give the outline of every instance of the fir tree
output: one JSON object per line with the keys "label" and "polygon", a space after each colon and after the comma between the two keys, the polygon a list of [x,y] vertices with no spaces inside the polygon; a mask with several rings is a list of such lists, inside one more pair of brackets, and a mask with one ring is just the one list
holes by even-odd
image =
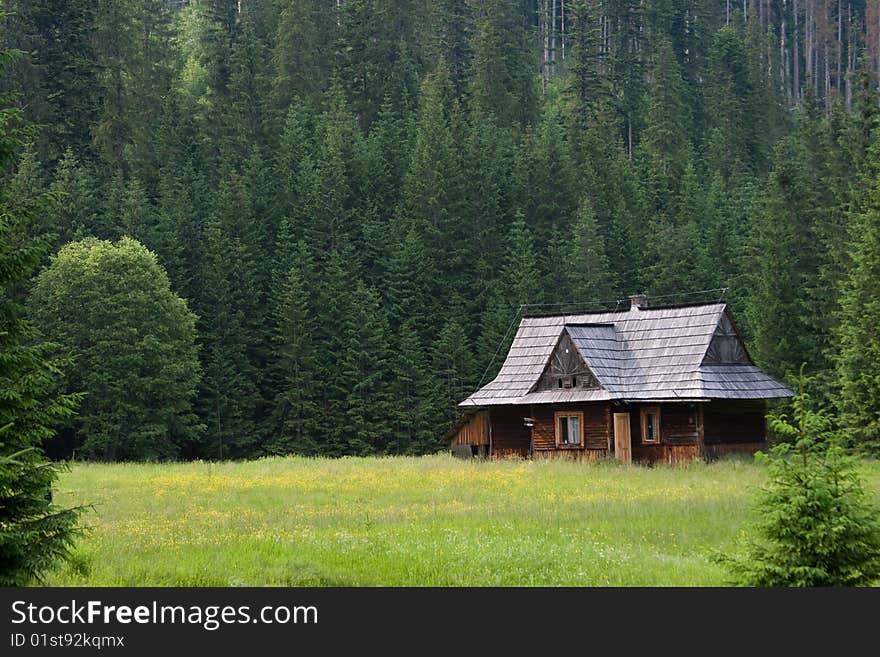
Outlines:
{"label": "fir tree", "polygon": [[559,262],[569,276],[571,299],[559,299],[563,301],[585,302],[590,301],[605,301],[614,298],[611,275],[603,239],[591,205],[588,199],[584,199],[580,204],[570,240],[568,257]]}
{"label": "fir tree", "polygon": [[534,121],[537,102],[537,78],[534,73],[537,63],[536,58],[525,28],[526,22],[521,10],[516,4],[500,0],[491,0],[480,4],[476,14],[471,44],[473,55],[471,62],[471,98],[476,113],[496,117],[500,125],[507,126],[517,124],[524,126]]}
{"label": "fir tree", "polygon": [[343,320],[345,338],[344,351],[336,373],[345,392],[344,434],[341,447],[344,454],[366,455],[387,453],[389,437],[386,427],[391,408],[390,387],[387,379],[389,370],[389,331],[387,321],[376,291],[358,281],[353,289],[347,314]]}
{"label": "fir tree", "polygon": [[273,317],[274,325],[273,350],[269,364],[270,372],[268,377],[275,391],[269,423],[270,427],[266,451],[283,454],[292,453],[308,455],[316,455],[320,453],[318,438],[321,428],[318,419],[318,408],[314,399],[316,382],[315,377],[315,327],[311,320],[313,311],[309,302],[304,281],[304,266],[290,269],[280,302]]}
{"label": "fir tree", "polygon": [[[10,206],[9,185],[0,185],[0,389],[4,390],[0,398],[0,488],[3,500],[0,513],[0,586],[29,585],[68,558],[78,533],[80,508],[64,508],[52,503],[51,490],[60,468],[46,460],[41,445],[53,436],[55,426],[72,415],[79,401],[79,395],[58,395],[57,384],[67,363],[53,356],[55,345],[42,341],[32,326],[25,320],[23,310],[17,299],[51,242],[46,236],[28,237],[35,226],[37,216],[47,211],[48,199],[43,193],[23,204],[20,199]],[[0,112],[0,168],[7,170],[29,134],[23,129],[14,127],[21,119],[21,111],[4,107]],[[0,54],[6,62],[11,54],[7,51]],[[6,105],[11,101],[5,94],[1,101]]]}
{"label": "fir tree", "polygon": [[398,454],[420,454],[432,451],[438,445],[433,430],[434,412],[431,406],[431,377],[429,373],[430,361],[420,335],[420,328],[416,322],[408,319],[397,331],[397,337],[391,362],[391,381],[390,390],[394,403],[391,410],[393,420],[391,428],[392,439],[388,446],[389,451]]}
{"label": "fir tree", "polygon": [[50,190],[59,200],[52,214],[50,224],[52,232],[58,235],[57,244],[62,245],[74,239],[80,239],[88,235],[95,222],[95,181],[86,167],[81,163],[72,150],[68,148],[57,165]]}
{"label": "fir tree", "polygon": [[880,278],[880,181],[871,191],[866,207],[858,216],[853,228],[853,267],[844,283],[841,299],[840,324],[838,331],[840,348],[837,365],[840,417],[852,443],[874,453],[880,452],[880,375],[876,366],[880,350],[880,337],[876,331],[880,317],[880,300],[876,294],[877,282]]}
{"label": "fir tree", "polygon": [[[437,441],[449,430],[458,415],[457,404],[473,391],[474,380],[473,361],[469,341],[462,325],[453,317],[443,325],[433,345],[432,354],[432,365],[437,378],[433,398],[433,405],[437,410],[437,419],[434,429]],[[434,447],[440,447],[439,442],[434,442]]]}

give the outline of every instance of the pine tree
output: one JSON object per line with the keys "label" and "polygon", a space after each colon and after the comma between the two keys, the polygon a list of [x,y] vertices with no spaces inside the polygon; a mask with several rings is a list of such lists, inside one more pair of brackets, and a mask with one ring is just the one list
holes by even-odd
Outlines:
{"label": "pine tree", "polygon": [[326,4],[318,0],[305,0],[288,4],[281,10],[272,58],[275,68],[275,75],[272,85],[272,92],[275,106],[285,110],[296,96],[314,104],[319,103],[321,93],[326,87],[332,62],[334,12],[328,10]]}
{"label": "pine tree", "polygon": [[279,304],[273,317],[274,331],[268,378],[275,392],[270,416],[267,449],[270,453],[316,455],[321,452],[317,438],[321,429],[318,419],[318,408],[315,402],[315,327],[311,319],[313,311],[308,299],[304,282],[304,267],[300,266],[291,269]]}
{"label": "pine tree", "polygon": [[437,418],[434,428],[434,448],[440,447],[439,440],[452,425],[458,414],[457,404],[464,399],[472,392],[474,383],[473,360],[468,339],[462,325],[453,317],[444,324],[433,345],[432,354],[432,365],[437,378],[432,407],[436,410]]}
{"label": "pine tree", "polygon": [[519,125],[524,126],[534,121],[536,114],[538,87],[535,73],[537,62],[536,53],[527,34],[525,18],[520,7],[504,0],[490,0],[478,4],[471,44],[473,55],[471,62],[471,96],[474,109],[477,114],[495,116],[501,126]]}
{"label": "pine tree", "polygon": [[4,88],[13,90],[20,95],[19,105],[24,108],[26,118],[31,124],[43,126],[35,136],[36,151],[44,161],[54,161],[69,147],[82,154],[92,146],[92,130],[100,110],[100,97],[97,92],[100,73],[96,52],[95,33],[100,7],[92,0],[72,0],[59,5],[51,0],[6,0],[3,4],[3,42],[7,47],[19,50],[21,54],[4,69]]}
{"label": "pine tree", "polygon": [[431,335],[430,322],[434,310],[430,292],[433,281],[435,277],[422,238],[412,226],[407,232],[403,240],[393,251],[386,276],[385,289],[388,297],[389,317],[394,328],[398,328],[409,322],[411,326],[423,339]]}
{"label": "pine tree", "polygon": [[765,117],[761,112],[757,102],[759,93],[752,78],[746,44],[741,34],[731,26],[724,26],[715,34],[709,55],[706,96],[706,105],[710,131],[707,153],[710,169],[720,171],[726,179],[748,173],[757,173],[766,156],[763,149]]}
{"label": "pine tree", "polygon": [[563,301],[585,302],[590,301],[606,301],[614,298],[614,290],[612,284],[612,278],[603,240],[592,206],[588,199],[584,199],[580,204],[569,243],[568,257],[556,264],[567,272],[571,294],[570,299],[559,299]]}
{"label": "pine tree", "polygon": [[308,233],[311,248],[316,255],[330,252],[359,232],[355,222],[357,217],[354,211],[354,197],[357,191],[358,182],[355,178],[355,141],[361,138],[360,131],[355,120],[346,107],[343,95],[335,89],[333,95],[334,106],[321,117],[321,140],[314,162],[314,169],[309,172],[305,171],[307,188],[305,204],[308,208]]}
{"label": "pine tree", "polygon": [[352,383],[341,376],[342,362],[349,347],[348,334],[344,323],[349,315],[352,302],[352,291],[360,280],[353,278],[346,265],[352,258],[350,246],[345,242],[327,255],[325,263],[316,259],[314,291],[312,297],[317,301],[314,322],[318,328],[316,336],[316,360],[315,377],[318,383],[317,398],[322,429],[320,435],[322,455],[340,456],[348,453],[350,433],[347,426],[346,417],[347,410],[346,399]]}
{"label": "pine tree", "polygon": [[542,297],[538,265],[531,233],[522,214],[518,213],[509,230],[506,247],[507,251],[506,260],[501,271],[501,279],[506,298],[514,305],[541,303]]}
{"label": "pine tree", "polygon": [[472,116],[467,124],[462,167],[466,198],[466,206],[470,220],[465,243],[466,289],[478,291],[473,301],[476,313],[485,308],[487,284],[497,276],[497,264],[503,256],[504,228],[511,213],[512,193],[518,182],[513,180],[513,163],[515,150],[514,131],[500,128],[493,119]]}
{"label": "pine tree", "polygon": [[453,127],[452,112],[450,105],[451,90],[445,67],[441,62],[435,72],[427,76],[422,84],[414,141],[411,151],[409,167],[404,180],[400,211],[401,225],[413,225],[423,237],[427,248],[434,262],[433,267],[439,276],[434,291],[439,293],[450,284],[456,287],[465,264],[463,251],[468,224],[462,202],[465,198],[459,147]]}
{"label": "pine tree", "polygon": [[50,190],[59,200],[50,220],[50,230],[58,235],[56,243],[60,246],[74,239],[80,239],[88,235],[95,222],[95,181],[88,168],[83,165],[69,147],[57,165]]}
{"label": "pine tree", "polygon": [[568,25],[571,63],[568,64],[570,73],[569,89],[574,101],[574,113],[576,126],[581,130],[590,125],[609,125],[614,111],[613,102],[614,91],[606,62],[607,54],[602,46],[601,19],[601,7],[590,0],[573,0],[568,7],[570,21]]}
{"label": "pine tree", "polygon": [[[41,444],[54,435],[53,427],[72,415],[79,401],[79,395],[58,395],[57,384],[67,363],[53,357],[54,345],[42,341],[34,329],[25,319],[18,298],[51,241],[44,236],[29,237],[35,226],[35,217],[47,211],[45,194],[32,198],[26,207],[17,202],[14,212],[9,203],[8,182],[0,186],[0,390],[0,479],[3,501],[0,509],[0,586],[27,585],[41,578],[46,572],[68,558],[78,533],[80,508],[63,508],[51,502],[51,489],[60,467],[46,461]],[[29,134],[16,126],[21,120],[21,111],[4,107],[0,112],[0,169],[7,170]],[[5,107],[11,100],[5,94],[1,99]],[[11,55],[8,51],[0,54],[6,62]]]}
{"label": "pine tree", "polygon": [[390,365],[391,378],[390,391],[393,399],[391,431],[392,438],[388,446],[389,451],[396,454],[420,454],[432,451],[436,444],[436,438],[432,432],[434,418],[431,404],[432,378],[428,370],[430,363],[429,355],[420,336],[421,328],[415,321],[409,319],[399,328]]}
{"label": "pine tree", "polygon": [[218,194],[212,216],[205,229],[205,246],[197,311],[201,319],[200,334],[202,341],[201,354],[204,372],[200,402],[200,415],[207,428],[207,454],[213,458],[235,457],[253,453],[257,440],[255,423],[263,403],[259,393],[258,351],[263,340],[262,297],[258,284],[256,261],[258,250],[254,223],[246,190],[240,177],[230,176],[223,184]]}
{"label": "pine tree", "polygon": [[471,37],[474,27],[474,7],[471,0],[437,0],[426,4],[420,8],[422,15],[415,29],[416,43],[420,45],[418,51],[423,68],[428,73],[436,72],[434,67],[441,63],[447,69],[454,97],[461,100],[468,95],[470,64],[472,58],[471,45]]}
{"label": "pine tree", "polygon": [[515,203],[527,218],[539,250],[544,248],[554,231],[567,232],[572,226],[579,197],[582,193],[571,151],[571,146],[566,140],[560,116],[554,112],[546,112],[534,137],[528,132],[517,155],[514,174],[516,183]]}
{"label": "pine tree", "polygon": [[769,587],[871,586],[880,578],[880,524],[877,507],[868,500],[857,468],[859,463],[839,445],[833,429],[834,418],[823,411],[812,408],[812,400],[806,388],[812,379],[801,376],[796,378],[800,390],[792,401],[792,418],[782,413],[769,416],[771,428],[785,440],[772,448],[768,466],[769,480],[752,502],[757,516],[750,536],[741,554],[717,559],[730,569],[736,585]]}
{"label": "pine tree", "polygon": [[372,125],[386,99],[393,98],[396,105],[402,104],[406,98],[415,93],[417,79],[407,52],[406,41],[409,35],[400,33],[411,30],[413,17],[409,15],[407,4],[385,0],[350,0],[340,5],[337,18],[338,28],[335,75],[345,86],[347,98],[352,111],[364,128]]}
{"label": "pine tree", "polygon": [[752,354],[758,363],[772,375],[783,376],[789,371],[796,372],[804,362],[809,371],[814,371],[821,353],[806,327],[808,308],[806,297],[807,284],[815,275],[817,245],[812,235],[813,217],[817,204],[803,165],[803,151],[794,139],[789,138],[778,145],[775,155],[775,166],[763,191],[761,206],[753,221],[750,245],[753,281],[749,301],[749,324],[753,330]]}
{"label": "pine tree", "polygon": [[387,453],[389,439],[387,424],[391,409],[390,386],[388,381],[389,359],[388,324],[377,292],[358,281],[352,291],[347,313],[343,320],[345,339],[344,349],[336,375],[346,392],[344,402],[344,435],[341,447],[344,454],[365,455]]}
{"label": "pine tree", "polygon": [[661,39],[656,46],[655,63],[647,89],[644,114],[645,124],[639,147],[640,168],[647,188],[651,206],[654,212],[669,212],[669,207],[678,191],[679,182],[691,157],[693,126],[690,108],[686,101],[688,91],[682,78],[678,62],[669,42]]}
{"label": "pine tree", "polygon": [[880,350],[877,328],[880,317],[880,301],[876,293],[877,282],[880,278],[880,182],[874,186],[867,200],[868,204],[858,216],[853,227],[853,267],[844,283],[841,298],[840,325],[838,331],[840,350],[837,360],[840,418],[852,443],[874,453],[880,452],[880,378],[876,365]]}

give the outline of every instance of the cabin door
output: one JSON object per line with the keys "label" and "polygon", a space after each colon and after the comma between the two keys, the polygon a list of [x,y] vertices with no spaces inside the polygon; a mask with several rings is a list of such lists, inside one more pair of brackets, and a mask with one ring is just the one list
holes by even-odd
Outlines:
{"label": "cabin door", "polygon": [[632,460],[630,426],[630,413],[614,413],[614,438],[615,456],[618,461],[624,464],[630,464]]}

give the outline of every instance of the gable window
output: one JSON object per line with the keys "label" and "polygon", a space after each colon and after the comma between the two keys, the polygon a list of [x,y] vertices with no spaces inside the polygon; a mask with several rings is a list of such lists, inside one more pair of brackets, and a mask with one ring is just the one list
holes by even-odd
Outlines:
{"label": "gable window", "polygon": [[555,413],[555,426],[556,442],[557,446],[574,447],[583,446],[584,438],[584,414],[580,411],[559,411]]}
{"label": "gable window", "polygon": [[659,443],[660,437],[660,410],[658,406],[652,406],[641,408],[641,417],[642,443]]}

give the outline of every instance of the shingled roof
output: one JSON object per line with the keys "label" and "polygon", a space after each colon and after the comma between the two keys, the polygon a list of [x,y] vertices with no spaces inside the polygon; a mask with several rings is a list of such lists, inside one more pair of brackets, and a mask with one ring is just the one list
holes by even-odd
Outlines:
{"label": "shingled roof", "polygon": [[[686,306],[645,308],[635,304],[627,311],[608,311],[523,318],[504,363],[496,378],[459,404],[468,407],[479,406],[613,400],[640,401],[697,401],[713,399],[759,399],[789,397],[794,393],[753,365],[737,336],[736,344],[742,362],[716,364],[706,357],[714,335],[724,335],[734,327],[725,303],[712,303]],[[598,388],[537,390],[536,386],[563,332],[567,333],[599,384]]]}

